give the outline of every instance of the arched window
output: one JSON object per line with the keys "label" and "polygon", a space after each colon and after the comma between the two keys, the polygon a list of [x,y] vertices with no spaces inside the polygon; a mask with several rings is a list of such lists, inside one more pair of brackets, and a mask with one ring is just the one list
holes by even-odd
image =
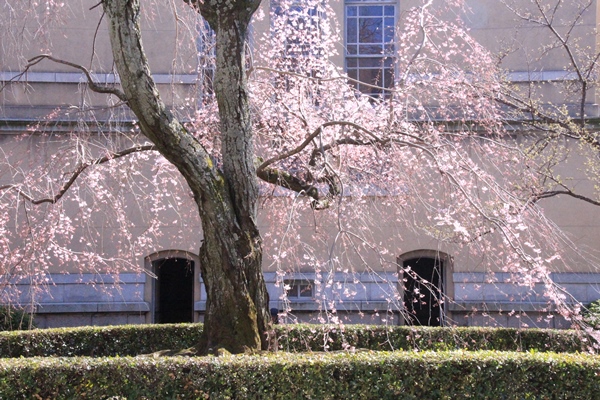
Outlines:
{"label": "arched window", "polygon": [[403,313],[404,322],[408,325],[435,326],[444,326],[446,317],[445,308],[451,274],[451,258],[447,255],[433,250],[419,250],[404,254],[398,258],[400,282],[400,290],[402,295],[404,308]]}
{"label": "arched window", "polygon": [[150,295],[151,311],[151,322],[158,323],[174,323],[193,322],[197,319],[195,315],[194,304],[198,299],[196,293],[199,293],[198,260],[196,256],[187,252],[177,251],[168,251],[155,254],[147,258],[147,265],[154,276],[146,293]]}

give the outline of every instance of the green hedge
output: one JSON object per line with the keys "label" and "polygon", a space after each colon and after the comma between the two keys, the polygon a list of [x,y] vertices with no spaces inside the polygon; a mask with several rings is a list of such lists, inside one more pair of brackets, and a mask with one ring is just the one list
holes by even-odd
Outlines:
{"label": "green hedge", "polygon": [[[558,330],[483,328],[437,328],[396,326],[392,327],[355,325],[337,326],[311,325],[281,325],[276,327],[280,350],[292,352],[357,349],[384,350],[475,350],[581,352],[590,351],[591,344],[580,331]],[[0,332],[0,357],[67,356],[92,356],[97,357],[118,356],[131,356],[150,353],[167,349],[181,349],[191,347],[198,341],[202,330],[202,324],[179,324],[175,325],[138,325],[103,327],[66,328],[13,332]]]}
{"label": "green hedge", "polygon": [[114,396],[131,399],[251,399],[255,398],[266,399],[467,399],[597,399],[600,392],[600,357],[579,354],[492,352],[370,352],[346,353],[317,353],[305,354],[283,353],[250,356],[134,358],[37,358],[0,360],[0,399],[83,399],[87,398],[104,399]]}
{"label": "green hedge", "polygon": [[0,332],[0,357],[41,357],[56,356],[60,357],[89,356],[95,357],[128,356],[151,353],[161,350],[172,349],[179,349],[191,347],[199,340],[202,330],[202,325],[194,324],[176,324],[154,325],[126,325],[118,326],[41,329],[26,331]]}
{"label": "green hedge", "polygon": [[347,325],[343,326],[313,325],[283,325],[277,327],[279,349],[286,351],[304,351],[343,350],[354,348],[361,348],[375,350],[457,350],[461,349],[468,350],[527,351],[576,352],[594,351],[594,342],[582,332],[573,330],[527,329],[476,327],[428,327]]}

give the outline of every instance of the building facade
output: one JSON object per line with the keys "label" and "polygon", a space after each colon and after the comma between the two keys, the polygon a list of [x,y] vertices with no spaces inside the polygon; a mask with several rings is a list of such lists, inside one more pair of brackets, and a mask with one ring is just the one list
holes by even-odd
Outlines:
{"label": "building facade", "polygon": [[[281,321],[315,321],[337,322],[341,316],[348,322],[435,325],[477,325],[569,327],[573,322],[560,316],[549,302],[543,281],[529,285],[515,284],[511,273],[480,268],[476,257],[462,254],[430,237],[416,233],[404,236],[402,242],[390,243],[385,263],[376,262],[372,268],[359,267],[351,273],[333,270],[325,273],[300,266],[282,270],[275,269],[277,251],[272,246],[265,262],[265,277],[271,298],[270,307],[281,313]],[[34,57],[46,50],[26,43],[47,43],[56,57],[81,65],[93,64],[93,80],[105,85],[119,82],[112,68],[111,52],[100,10],[91,1],[84,0],[67,10],[64,21],[49,21],[42,41],[33,41],[40,21],[28,14],[20,26],[24,35],[5,47],[0,56],[0,142],[5,153],[21,155],[30,166],[48,158],[62,144],[54,138],[69,132],[94,132],[101,140],[109,129],[135,129],[135,120],[117,101],[89,91],[83,71],[47,59],[28,65],[18,55],[24,46],[27,59]],[[131,256],[132,271],[113,274],[109,268],[90,271],[59,263],[45,272],[43,290],[33,291],[32,279],[9,278],[12,303],[33,308],[39,327],[201,321],[206,299],[199,266],[200,235],[186,240],[171,235],[167,226],[152,251]],[[402,28],[409,11],[426,4],[416,0],[339,0],[320,8],[321,2],[299,2],[283,7],[279,1],[264,1],[252,31],[249,46],[258,50],[262,36],[281,18],[292,25],[302,21],[320,33],[319,21],[332,16],[339,22],[334,34],[336,54],[328,54],[329,61],[351,80],[357,90],[379,99],[402,76],[394,60],[402,43]],[[502,54],[500,63],[509,81],[526,89],[535,81],[537,90],[568,112],[576,113],[581,104],[549,86],[554,82],[570,82],[573,72],[545,28],[533,19],[528,1],[471,0],[456,16],[472,36],[493,54]],[[200,107],[211,97],[213,44],[210,29],[198,19],[198,27],[185,32],[172,16],[181,11],[155,4],[144,21],[144,39],[153,74],[166,104],[183,110]],[[593,260],[597,257],[600,217],[597,206],[564,196],[551,199],[542,205],[548,216],[582,252],[574,254],[571,269],[552,271],[552,278],[569,296],[568,302],[587,304],[600,298],[600,274]],[[583,13],[581,7],[564,5],[556,19],[577,21],[572,31],[568,23],[557,27],[577,37],[577,48],[598,49],[595,32],[600,11],[595,1],[587,2]],[[561,167],[583,191],[594,191],[576,160]],[[285,51],[292,60],[319,49],[302,47],[302,41],[290,36],[285,38]],[[599,118],[594,87],[589,88],[583,105],[587,119]],[[276,231],[267,209],[262,211],[260,226],[267,232]],[[6,162],[0,174],[0,186],[10,185],[11,173]],[[107,239],[102,248],[109,254],[117,254],[116,245]],[[101,214],[93,225],[104,233],[113,228],[103,224]],[[297,229],[311,241],[311,225]],[[133,216],[134,225],[144,226],[144,216]],[[385,244],[389,226],[376,238]],[[201,231],[199,221],[189,222],[196,232]],[[256,64],[260,64],[263,55],[255,53]],[[24,132],[30,132],[28,140],[21,139]],[[94,109],[93,119],[84,111]],[[534,56],[540,48],[544,56]],[[192,208],[191,200],[181,199]],[[187,46],[178,46],[187,39]]]}

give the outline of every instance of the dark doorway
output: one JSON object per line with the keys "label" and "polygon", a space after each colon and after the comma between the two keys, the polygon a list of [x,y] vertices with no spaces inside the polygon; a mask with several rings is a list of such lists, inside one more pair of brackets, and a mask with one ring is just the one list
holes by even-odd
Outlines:
{"label": "dark doorway", "polygon": [[157,260],[153,262],[154,270],[157,276],[155,291],[155,307],[154,322],[159,323],[170,323],[193,322],[193,301],[194,279],[194,262],[190,260],[182,258],[170,258]]}
{"label": "dark doorway", "polygon": [[406,311],[405,320],[408,325],[437,326],[443,326],[443,270],[444,266],[442,261],[435,258],[420,257],[406,260],[403,263],[404,271],[403,275],[404,289],[404,303]]}

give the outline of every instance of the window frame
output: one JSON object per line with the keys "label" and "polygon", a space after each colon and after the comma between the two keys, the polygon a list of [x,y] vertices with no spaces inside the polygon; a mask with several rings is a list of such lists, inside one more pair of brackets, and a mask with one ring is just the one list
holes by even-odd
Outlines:
{"label": "window frame", "polygon": [[197,63],[197,88],[198,92],[197,97],[198,105],[201,107],[214,98],[214,81],[216,66],[216,35],[208,23],[203,17],[199,16],[198,24],[198,35],[196,39]]}
{"label": "window frame", "polygon": [[[287,279],[283,281],[284,285],[284,289],[286,296],[289,300],[312,300],[314,297],[314,281],[305,279]],[[285,289],[288,287],[289,285],[289,289]]]}
{"label": "window frame", "polygon": [[[399,8],[397,0],[344,0],[344,68],[349,78],[358,82],[352,82],[358,91],[374,97],[385,96],[385,91],[372,86],[379,86],[385,88],[391,88],[395,82],[396,35]],[[360,42],[360,19],[381,19],[382,28],[380,41]],[[361,79],[361,71],[368,72],[380,71],[374,75],[381,83],[377,84]],[[361,13],[360,9],[366,7],[382,7],[380,15],[370,15],[367,9],[364,14]],[[355,20],[356,27],[355,42],[349,42],[351,20]],[[381,53],[360,52],[362,45],[367,51],[369,47],[381,46]],[[352,6],[356,8],[354,15],[349,15]],[[386,36],[386,29],[391,29],[391,35]],[[391,7],[392,14],[388,14],[386,7]],[[386,24],[387,19],[393,20],[391,25]],[[370,62],[374,66],[369,66]],[[352,50],[355,45],[355,51]]]}
{"label": "window frame", "polygon": [[[272,0],[270,4],[270,11],[273,17],[280,18],[286,18],[286,24],[291,24],[300,16],[299,21],[305,24],[309,25],[320,33],[322,30],[321,21],[327,17],[326,13],[317,6],[309,6],[305,4],[300,0],[294,0],[290,6],[287,14],[281,9],[280,0]],[[297,57],[308,57],[312,56],[320,58],[321,49],[312,47],[306,48],[298,45],[302,43],[297,40],[292,40],[286,38],[284,57],[294,58]],[[302,19],[307,17],[310,21]]]}

